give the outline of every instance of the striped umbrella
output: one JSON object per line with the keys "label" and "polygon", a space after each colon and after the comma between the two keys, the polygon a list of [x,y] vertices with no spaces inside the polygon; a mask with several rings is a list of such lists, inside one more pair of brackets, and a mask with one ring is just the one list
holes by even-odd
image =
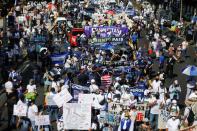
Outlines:
{"label": "striped umbrella", "polygon": [[192,65],[190,65],[186,67],[182,72],[184,74],[190,76],[197,76],[197,67]]}

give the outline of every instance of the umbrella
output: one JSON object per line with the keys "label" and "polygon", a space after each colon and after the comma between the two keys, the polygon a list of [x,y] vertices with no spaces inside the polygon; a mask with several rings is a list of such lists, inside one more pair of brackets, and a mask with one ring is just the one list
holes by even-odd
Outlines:
{"label": "umbrella", "polygon": [[50,10],[57,8],[56,7],[54,4],[50,3],[47,5],[47,8]]}
{"label": "umbrella", "polygon": [[196,66],[192,66],[190,65],[186,67],[182,72],[184,74],[190,76],[197,76],[197,67]]}
{"label": "umbrella", "polygon": [[116,13],[114,12],[115,11],[109,10],[105,12],[105,14],[114,15]]}

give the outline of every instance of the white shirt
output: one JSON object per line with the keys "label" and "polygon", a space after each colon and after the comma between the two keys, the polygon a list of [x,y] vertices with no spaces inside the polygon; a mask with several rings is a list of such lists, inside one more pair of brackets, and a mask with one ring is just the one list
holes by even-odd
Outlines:
{"label": "white shirt", "polygon": [[167,122],[166,129],[167,127],[168,131],[179,131],[178,125],[179,127],[180,124],[180,120],[178,119],[173,120],[171,117]]}
{"label": "white shirt", "polygon": [[28,112],[28,117],[31,121],[35,121],[35,116],[37,115],[38,111],[38,107],[34,104],[30,106],[29,105]]}
{"label": "white shirt", "polygon": [[36,85],[27,85],[27,87],[28,93],[33,92],[37,91],[36,90]]}
{"label": "white shirt", "polygon": [[13,83],[11,81],[7,81],[5,84],[5,88],[6,92],[12,92],[13,87]]}
{"label": "white shirt", "polygon": [[197,94],[194,92],[189,95],[189,99],[196,98],[197,100]]}
{"label": "white shirt", "polygon": [[151,107],[150,113],[153,114],[159,114],[159,111],[160,105],[162,101],[160,100],[156,100],[156,104],[155,105]]}
{"label": "white shirt", "polygon": [[161,81],[159,79],[158,81],[154,80],[152,83],[152,87],[153,87],[152,91],[156,93],[157,92],[158,92],[160,87]]}
{"label": "white shirt", "polygon": [[90,88],[90,92],[95,92],[99,89],[97,85],[95,84],[91,84],[89,88]]}

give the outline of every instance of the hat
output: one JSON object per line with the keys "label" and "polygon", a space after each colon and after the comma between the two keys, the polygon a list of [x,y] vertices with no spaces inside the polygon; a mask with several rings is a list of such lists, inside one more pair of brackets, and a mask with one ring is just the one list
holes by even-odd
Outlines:
{"label": "hat", "polygon": [[172,104],[177,104],[177,101],[176,100],[172,100]]}
{"label": "hat", "polygon": [[130,116],[129,113],[130,112],[125,112],[125,115],[123,116],[128,117]]}
{"label": "hat", "polygon": [[58,67],[59,65],[60,64],[55,64],[55,67]]}

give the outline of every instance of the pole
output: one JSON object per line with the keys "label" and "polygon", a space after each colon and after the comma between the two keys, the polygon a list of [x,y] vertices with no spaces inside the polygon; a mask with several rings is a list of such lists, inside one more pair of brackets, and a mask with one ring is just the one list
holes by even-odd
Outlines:
{"label": "pole", "polygon": [[7,20],[5,15],[3,18],[3,44],[4,46],[7,45]]}
{"label": "pole", "polygon": [[181,3],[180,8],[180,22],[182,18],[183,6],[183,0],[179,1],[181,2],[180,5]]}

